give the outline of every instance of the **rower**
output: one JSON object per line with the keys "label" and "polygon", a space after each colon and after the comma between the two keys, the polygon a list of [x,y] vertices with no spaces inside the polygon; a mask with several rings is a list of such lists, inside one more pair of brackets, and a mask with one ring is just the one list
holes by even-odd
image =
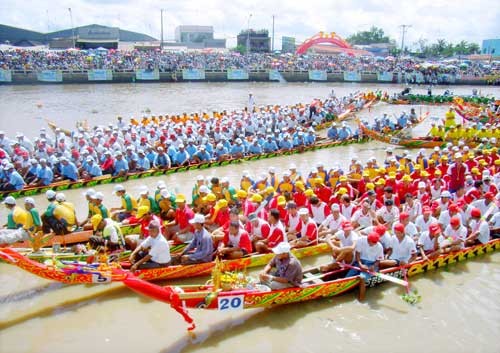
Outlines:
{"label": "rower", "polygon": [[137,269],[158,268],[168,266],[171,261],[170,249],[168,241],[163,236],[160,231],[160,222],[154,220],[149,223],[148,227],[150,236],[141,243],[131,254],[129,259],[132,264],[130,270],[134,273]]}
{"label": "rower", "polygon": [[112,219],[120,222],[129,217],[133,215],[137,210],[138,205],[137,204],[137,200],[129,195],[126,191],[123,185],[119,184],[114,187],[114,191],[115,195],[121,199],[121,207],[115,207],[110,209]]}
{"label": "rower", "polygon": [[326,272],[334,270],[339,268],[338,262],[352,263],[354,256],[354,251],[356,243],[360,235],[357,232],[353,231],[353,227],[351,222],[346,220],[342,223],[341,228],[343,228],[332,235],[327,235],[326,240],[332,251],[333,261],[330,265],[322,266],[321,268],[321,272]]}
{"label": "rower", "polygon": [[91,218],[91,222],[94,231],[96,235],[91,236],[89,240],[91,247],[95,249],[100,246],[103,246],[113,251],[124,247],[125,243],[123,237],[120,226],[110,218],[103,218],[100,214],[96,214]]}
{"label": "rower", "polygon": [[[302,281],[302,267],[299,261],[290,252],[290,244],[286,242],[282,242],[275,246],[272,250],[275,255],[270,262],[259,275],[261,283],[267,285],[273,290],[300,286]],[[276,269],[271,274],[272,268]]]}
{"label": "rower", "polygon": [[180,255],[180,260],[182,264],[190,264],[206,262],[210,262],[212,259],[214,250],[213,241],[211,235],[204,227],[205,217],[201,214],[196,214],[189,222],[194,228],[194,235],[193,239],[188,246],[184,249]]}
{"label": "rower", "polygon": [[250,238],[248,234],[244,229],[240,228],[240,225],[238,221],[231,221],[227,232],[222,240],[219,244],[217,251],[217,255],[223,258],[231,259],[235,259],[240,258],[251,253],[252,251],[252,244]]}
{"label": "rower", "polygon": [[409,236],[405,234],[405,225],[402,223],[396,223],[393,227],[393,231],[395,235],[391,239],[391,245],[388,254],[388,259],[380,261],[380,268],[387,268],[397,266],[402,266],[410,263],[415,260],[417,255],[416,246],[414,240]]}
{"label": "rower", "polygon": [[16,200],[12,196],[8,196],[3,202],[8,211],[7,220],[7,224],[4,225],[5,229],[0,229],[0,244],[9,244],[28,239],[27,226],[28,214],[25,210],[20,207],[16,205]]}
{"label": "rower", "polygon": [[422,232],[417,243],[417,247],[419,250],[423,260],[433,259],[437,257],[440,253],[438,240],[442,232],[440,226],[437,222],[433,222],[428,228],[428,230]]}

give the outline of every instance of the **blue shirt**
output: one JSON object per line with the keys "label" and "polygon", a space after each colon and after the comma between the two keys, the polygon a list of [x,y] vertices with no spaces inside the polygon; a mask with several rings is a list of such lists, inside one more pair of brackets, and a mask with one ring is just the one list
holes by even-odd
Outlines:
{"label": "blue shirt", "polygon": [[158,154],[154,160],[153,165],[155,167],[169,167],[171,166],[171,162],[170,159],[168,155],[164,153],[160,154]]}
{"label": "blue shirt", "polygon": [[61,174],[67,178],[73,181],[76,181],[78,178],[78,172],[76,167],[72,162],[68,162],[68,164],[67,165],[61,164]]}
{"label": "blue shirt", "polygon": [[137,167],[141,169],[146,170],[150,169],[150,162],[147,158],[143,157],[142,158],[138,158],[136,165]]}
{"label": "blue shirt", "polygon": [[40,179],[43,185],[48,185],[52,183],[53,179],[53,174],[52,170],[48,167],[46,166],[45,168],[43,167],[40,168],[37,175],[37,178]]}
{"label": "blue shirt", "polygon": [[200,160],[201,161],[210,161],[211,157],[211,155],[205,150],[206,151],[199,150],[194,156],[198,157]]}
{"label": "blue shirt", "polygon": [[179,164],[179,165],[183,163],[187,160],[189,160],[190,156],[188,152],[185,150],[181,151],[178,151],[175,156],[175,160],[174,158],[175,163]]}
{"label": "blue shirt", "polygon": [[125,171],[126,172],[129,170],[128,163],[125,159],[122,158],[121,160],[116,159],[114,165],[114,169],[113,176],[114,176],[118,175],[121,171]]}
{"label": "blue shirt", "polygon": [[10,174],[9,179],[9,183],[14,186],[15,190],[22,190],[25,184],[24,180],[20,174],[16,171],[14,171]]}
{"label": "blue shirt", "polygon": [[262,149],[260,145],[258,144],[251,144],[248,150],[250,154],[260,154],[262,153]]}
{"label": "blue shirt", "polygon": [[91,166],[89,163],[85,169],[90,175],[94,177],[98,176],[102,176],[102,171],[100,167],[100,166],[95,163],[94,162]]}
{"label": "blue shirt", "polygon": [[240,144],[241,145],[235,144],[231,149],[231,154],[234,155],[235,155],[239,153],[244,153],[244,147]]}
{"label": "blue shirt", "polygon": [[278,150],[278,146],[277,146],[276,142],[272,141],[267,141],[263,144],[262,148],[265,153],[277,151]]}
{"label": "blue shirt", "polygon": [[336,140],[338,136],[338,129],[335,127],[330,127],[330,129],[328,129],[327,136],[329,139]]}
{"label": "blue shirt", "polygon": [[186,150],[191,156],[194,155],[197,151],[197,150],[196,146],[189,144],[188,145],[186,148]]}

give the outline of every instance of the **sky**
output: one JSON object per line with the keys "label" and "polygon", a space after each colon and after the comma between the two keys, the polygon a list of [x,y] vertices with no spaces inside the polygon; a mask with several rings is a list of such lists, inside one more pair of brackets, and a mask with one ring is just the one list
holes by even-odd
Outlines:
{"label": "sky", "polygon": [[475,42],[480,45],[483,39],[500,38],[500,2],[492,0],[350,0],[309,0],[305,1],[287,0],[138,0],[69,0],[65,1],[43,0],[0,0],[0,23],[43,32],[71,28],[70,7],[75,27],[95,23],[143,33],[160,39],[160,9],[164,9],[164,39],[174,39],[175,27],[179,25],[213,25],[216,38],[226,38],[229,47],[235,46],[237,33],[248,27],[255,29],[272,29],[272,15],[275,15],[275,49],[281,49],[281,36],[293,36],[300,42],[320,31],[335,32],[343,37],[362,30],[367,30],[374,24],[401,45],[401,24],[412,25],[407,30],[404,46],[415,47],[418,40],[423,39],[433,42],[439,39],[455,42],[463,40]]}

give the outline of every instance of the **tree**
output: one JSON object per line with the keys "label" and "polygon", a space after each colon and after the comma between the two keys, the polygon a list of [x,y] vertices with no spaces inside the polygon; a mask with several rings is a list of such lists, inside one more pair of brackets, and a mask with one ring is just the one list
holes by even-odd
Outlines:
{"label": "tree", "polygon": [[241,45],[237,45],[233,50],[233,51],[238,52],[243,55],[246,53],[246,47],[247,46],[239,44]]}
{"label": "tree", "polygon": [[369,31],[360,31],[348,37],[346,40],[351,44],[365,45],[377,43],[389,43],[390,41],[389,37],[385,35],[383,29],[373,26],[372,26]]}

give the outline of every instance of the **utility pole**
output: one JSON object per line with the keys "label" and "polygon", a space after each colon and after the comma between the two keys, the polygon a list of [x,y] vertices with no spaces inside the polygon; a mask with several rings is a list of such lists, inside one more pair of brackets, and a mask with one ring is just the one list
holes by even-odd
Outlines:
{"label": "utility pole", "polygon": [[252,14],[249,14],[247,25],[247,36],[246,47],[246,51],[247,55],[249,55],[250,49],[250,20],[252,16]]}
{"label": "utility pole", "polygon": [[163,11],[165,10],[161,9],[161,36],[160,47],[160,51],[163,47]]}
{"label": "utility pole", "polygon": [[74,26],[73,23],[72,12],[71,8],[68,8],[69,13],[70,17],[72,32],[72,38],[73,48],[75,48],[76,47],[75,40]]}
{"label": "utility pole", "polygon": [[273,19],[272,24],[272,53],[274,53],[275,34],[275,15],[272,15],[272,21]]}
{"label": "utility pole", "polygon": [[408,25],[405,24],[398,26],[401,27],[402,31],[402,35],[401,50],[401,56],[404,52],[404,44],[405,36],[407,29],[412,27],[412,25]]}

